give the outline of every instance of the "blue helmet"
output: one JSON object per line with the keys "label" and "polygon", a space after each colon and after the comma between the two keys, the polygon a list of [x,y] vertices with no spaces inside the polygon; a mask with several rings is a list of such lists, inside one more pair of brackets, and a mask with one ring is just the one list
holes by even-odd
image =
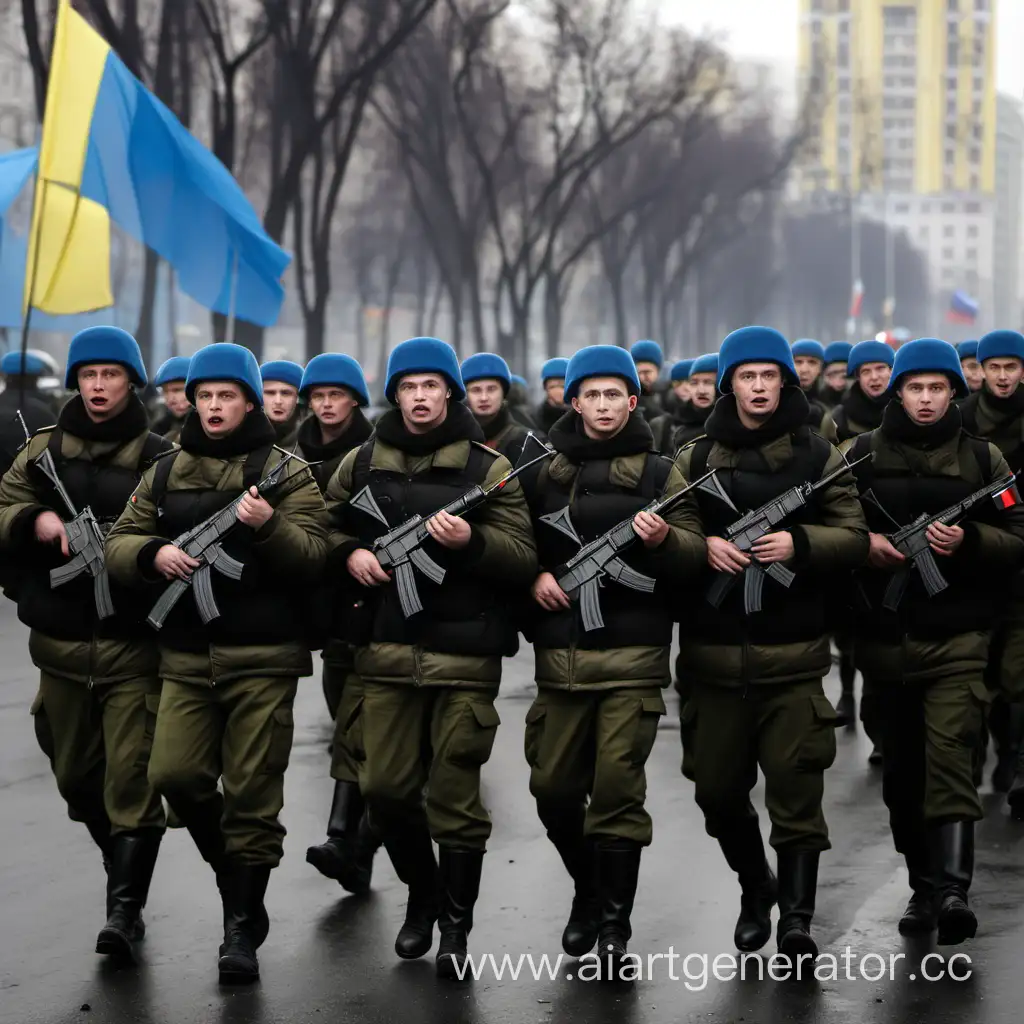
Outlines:
{"label": "blue helmet", "polygon": [[452,347],[445,342],[435,338],[419,337],[400,342],[392,351],[388,360],[386,375],[385,398],[394,405],[400,377],[413,374],[435,373],[444,377],[451,388],[453,400],[462,401],[466,396],[457,355]]}
{"label": "blue helmet", "polygon": [[370,399],[363,371],[358,362],[350,355],[338,353],[322,353],[310,360],[303,373],[299,388],[300,395],[307,397],[313,388],[323,386],[337,386],[346,387],[355,394],[360,406],[370,405]]}
{"label": "blue helmet", "polygon": [[893,368],[889,383],[889,390],[895,393],[899,388],[901,380],[906,375],[926,373],[943,373],[950,379],[956,397],[966,397],[970,392],[963,374],[959,356],[955,348],[947,342],[936,338],[921,338],[905,343],[895,353]]}
{"label": "blue helmet", "polygon": [[853,347],[852,343],[841,341],[834,341],[824,348],[824,362],[826,366],[836,363],[848,364],[850,353]]}
{"label": "blue helmet", "polygon": [[468,357],[461,365],[461,374],[463,383],[467,385],[474,381],[488,379],[500,381],[505,396],[508,394],[512,381],[510,370],[506,361],[499,355],[489,352],[480,352]]}
{"label": "blue helmet", "polygon": [[889,344],[875,340],[866,340],[853,345],[848,359],[847,368],[847,376],[855,377],[860,367],[870,363],[884,363],[891,368],[893,366],[895,353]]}
{"label": "blue helmet", "polygon": [[165,361],[158,369],[153,380],[154,386],[163,386],[171,382],[187,380],[190,361],[189,357],[175,356]]}
{"label": "blue helmet", "polygon": [[261,380],[265,383],[273,381],[286,384],[293,387],[298,391],[301,387],[303,375],[303,367],[298,363],[288,360],[274,360],[263,363],[260,367]]}
{"label": "blue helmet", "polygon": [[658,342],[651,340],[641,340],[636,342],[631,346],[630,353],[635,363],[646,362],[654,364],[660,370],[664,361],[664,355],[661,347]]}
{"label": "blue helmet", "polygon": [[792,353],[793,357],[810,357],[825,362],[825,348],[820,342],[813,339],[798,339],[792,346]]}
{"label": "blue helmet", "polygon": [[5,375],[44,376],[48,375],[50,371],[44,360],[35,354],[26,351],[23,362],[21,350],[15,350],[5,353],[0,361],[0,373]]}
{"label": "blue helmet", "polygon": [[767,362],[777,363],[782,369],[784,384],[798,385],[798,379],[793,360],[791,347],[783,335],[773,328],[761,326],[748,326],[734,331],[725,338],[719,352],[719,364],[717,388],[721,394],[731,393],[731,380],[733,373],[738,366],[748,363]]}
{"label": "blue helmet", "polygon": [[585,347],[576,352],[569,361],[566,373],[564,399],[567,404],[577,395],[581,384],[585,379],[596,377],[619,377],[625,380],[630,394],[640,395],[641,387],[634,359],[625,349],[614,345],[596,345]]}
{"label": "blue helmet", "polygon": [[96,325],[78,332],[73,338],[69,347],[65,377],[65,389],[77,390],[77,372],[80,367],[93,364],[118,364],[124,366],[132,383],[139,387],[145,387],[148,380],[140,348],[135,338],[126,331],[115,326]]}
{"label": "blue helmet", "polygon": [[968,340],[962,341],[956,346],[961,362],[969,358],[977,358],[979,344],[979,340]]}
{"label": "blue helmet", "polygon": [[983,363],[990,358],[1016,358],[1024,361],[1024,336],[1015,331],[1002,329],[990,332],[983,336],[978,343],[976,358]]}
{"label": "blue helmet", "polygon": [[678,382],[688,380],[691,374],[691,370],[694,359],[684,359],[673,364],[670,373],[670,378],[672,382]]}
{"label": "blue helmet", "polygon": [[186,385],[186,397],[194,406],[196,386],[202,381],[232,381],[242,386],[248,394],[249,399],[262,409],[263,403],[263,390],[259,366],[254,355],[248,348],[232,343],[222,342],[208,345],[200,349],[191,357]]}
{"label": "blue helmet", "polygon": [[696,358],[693,362],[690,371],[690,378],[699,373],[711,373],[717,376],[719,368],[719,353],[715,352],[713,353],[706,353]]}
{"label": "blue helmet", "polygon": [[569,360],[563,357],[555,357],[548,360],[542,365],[541,372],[541,379],[543,385],[550,379],[564,379],[568,368]]}

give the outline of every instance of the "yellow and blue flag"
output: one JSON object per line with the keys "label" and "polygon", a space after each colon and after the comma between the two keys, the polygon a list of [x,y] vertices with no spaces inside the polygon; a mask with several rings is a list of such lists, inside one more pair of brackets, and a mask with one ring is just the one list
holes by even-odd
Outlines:
{"label": "yellow and blue flag", "polygon": [[157,252],[175,268],[180,288],[206,308],[268,327],[276,321],[285,294],[280,280],[291,259],[265,232],[253,208],[229,172],[126,67],[107,44],[65,0],[60,0],[40,151],[37,192],[29,244],[26,302],[48,313],[71,313],[110,305],[110,221]]}

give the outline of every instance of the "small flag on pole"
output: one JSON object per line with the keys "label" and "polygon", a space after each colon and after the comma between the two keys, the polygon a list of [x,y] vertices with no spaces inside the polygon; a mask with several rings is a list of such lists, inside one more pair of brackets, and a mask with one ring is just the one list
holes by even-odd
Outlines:
{"label": "small flag on pole", "polygon": [[1006,509],[1014,506],[1022,502],[1015,481],[1006,488],[993,495],[993,501],[998,509]]}
{"label": "small flag on pole", "polygon": [[979,303],[965,292],[957,289],[951,296],[950,305],[946,318],[948,323],[969,324],[974,324],[979,311]]}
{"label": "small flag on pole", "polygon": [[849,318],[857,318],[860,316],[863,304],[864,288],[862,280],[858,279],[854,282],[849,313]]}

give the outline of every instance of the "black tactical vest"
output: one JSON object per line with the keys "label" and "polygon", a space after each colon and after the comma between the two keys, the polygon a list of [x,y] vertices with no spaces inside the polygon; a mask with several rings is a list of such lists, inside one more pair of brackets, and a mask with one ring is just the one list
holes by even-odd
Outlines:
{"label": "black tactical vest", "polygon": [[[638,487],[627,488],[611,483],[611,461],[606,459],[581,462],[575,480],[560,484],[544,472],[538,482],[534,504],[534,529],[540,564],[553,574],[580,549],[571,538],[536,517],[557,512],[568,506],[571,522],[583,544],[593,540],[625,520],[630,519],[663,493],[674,462],[653,452],[647,454],[644,470]],[[675,582],[660,580],[652,594],[636,591],[611,580],[601,581],[600,606],[605,628],[585,632],[577,604],[565,611],[548,612],[538,607],[531,609],[531,638],[537,647],[548,649],[570,648],[607,650],[633,646],[654,647],[670,645],[672,637],[672,617],[667,599]],[[654,561],[639,541],[621,555],[624,562],[644,575],[655,577]]]}
{"label": "black tactical vest", "polygon": [[[86,642],[94,636],[126,639],[145,635],[144,614],[139,611],[137,596],[110,579],[110,590],[117,616],[101,621],[97,620],[92,576],[86,572],[57,588],[50,589],[49,570],[67,562],[57,545],[48,551],[37,545],[40,557],[21,574],[17,587],[19,618],[28,626],[56,639]],[[77,513],[89,506],[105,533],[120,516],[148,463],[170,445],[163,438],[150,433],[142,447],[136,468],[111,464],[123,449],[137,440],[137,436],[128,440],[105,456],[90,460],[65,457],[61,451],[63,431],[58,425],[51,431],[47,445],[58,475]],[[31,478],[41,497],[64,520],[71,519],[70,514],[47,477],[30,461]]]}
{"label": "black tactical vest", "polygon": [[[788,590],[767,576],[764,581],[761,611],[747,615],[744,610],[742,577],[738,578],[717,610],[706,599],[708,589],[717,575],[708,567],[694,585],[680,614],[682,632],[704,643],[773,645],[815,640],[828,630],[825,594],[827,585],[837,581],[824,579],[809,569],[793,567],[797,577]],[[741,514],[754,510],[795,486],[820,480],[833,449],[830,443],[805,425],[792,433],[793,458],[781,468],[772,469],[759,448],[742,449],[736,467],[717,471],[717,479]],[[721,536],[740,517],[721,499],[697,490],[696,495],[706,536]],[[708,460],[714,441],[704,437],[693,444],[689,477],[695,480],[706,473]],[[790,515],[778,529],[821,523],[820,511],[813,496],[805,507]]]}
{"label": "black tactical vest", "polygon": [[[990,630],[998,618],[1013,575],[997,575],[980,586],[978,578],[957,554],[951,557],[936,556],[936,564],[950,586],[929,599],[918,573],[913,570],[897,612],[887,611],[881,606],[891,574],[875,569],[862,569],[857,573],[856,610],[860,628],[870,630],[873,638],[898,642],[904,634],[919,639],[940,639],[971,630]],[[871,533],[892,534],[897,528],[895,524],[907,525],[923,513],[936,514],[980,488],[992,478],[992,462],[988,443],[961,431],[958,455],[960,470],[958,476],[917,474],[908,468],[887,468],[872,461],[862,463],[854,469],[861,495],[870,490],[889,516],[870,501],[861,501]],[[851,447],[848,460],[852,462],[870,451],[890,447],[880,430],[860,435]],[[998,512],[988,499],[974,508],[968,520],[999,526]]]}
{"label": "black tactical vest", "polygon": [[[191,590],[185,593],[168,616],[159,635],[161,644],[177,650],[204,651],[212,644],[220,646],[262,646],[302,642],[306,638],[307,600],[301,587],[268,570],[254,549],[255,531],[241,524],[222,543],[223,550],[245,566],[241,579],[236,582],[214,570],[211,575],[214,596],[220,615],[208,624],[203,624]],[[192,488],[168,488],[168,482],[177,452],[159,461],[153,480],[152,493],[157,510],[158,534],[172,541],[223,509],[250,487],[259,483],[272,450],[269,444],[249,452],[243,467],[243,486],[236,489]]]}
{"label": "black tactical vest", "polygon": [[[421,549],[447,572],[442,583],[437,585],[416,571],[415,580],[423,610],[406,620],[402,613],[397,589],[393,584],[375,588],[369,607],[373,618],[355,642],[391,643],[418,646],[432,652],[481,657],[513,656],[518,649],[518,634],[510,611],[508,590],[501,579],[484,579],[460,563],[461,551],[449,551],[428,537]],[[411,475],[371,467],[374,439],[362,444],[354,464],[352,496],[367,487],[392,528],[418,514],[426,519],[476,485],[484,482],[495,456],[483,446],[472,442],[468,462],[462,469],[436,467]],[[344,529],[369,545],[387,530],[375,517],[348,506],[344,511]]]}

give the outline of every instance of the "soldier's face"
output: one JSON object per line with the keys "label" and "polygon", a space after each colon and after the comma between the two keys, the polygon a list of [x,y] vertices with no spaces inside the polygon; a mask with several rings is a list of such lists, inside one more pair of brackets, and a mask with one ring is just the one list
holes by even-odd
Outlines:
{"label": "soldier's face", "polygon": [[710,373],[697,373],[690,378],[691,391],[691,402],[696,408],[707,409],[714,405],[716,386],[716,374]]}
{"label": "soldier's face", "polygon": [[947,413],[953,396],[953,390],[949,380],[944,374],[937,373],[909,375],[901,385],[899,393],[907,414],[915,424],[926,425],[938,422]]}
{"label": "soldier's face", "polygon": [[418,434],[425,433],[444,422],[447,412],[447,403],[452,393],[445,379],[439,374],[412,374],[402,378],[397,387],[397,400],[407,431]]}
{"label": "soldier's face", "polygon": [[982,366],[985,380],[990,391],[996,396],[1002,398],[1008,398],[1016,391],[1024,374],[1024,364],[1020,359],[1004,357],[986,359]]}
{"label": "soldier's face", "polygon": [[581,416],[585,434],[592,439],[606,439],[614,436],[622,430],[638,403],[637,396],[629,394],[625,381],[616,377],[588,378],[582,382],[577,396],[572,401],[572,407]]}
{"label": "soldier's face", "polygon": [[673,382],[672,386],[674,393],[679,400],[683,402],[691,401],[691,388],[689,380]]}
{"label": "soldier's face", "polygon": [[357,400],[354,394],[343,386],[324,386],[311,389],[309,399],[310,407],[314,415],[323,426],[332,427],[340,426],[347,422],[357,404]]}
{"label": "soldier's face", "polygon": [[77,381],[87,415],[94,422],[101,422],[109,420],[121,413],[127,406],[131,392],[131,383],[126,369],[118,364],[95,364],[81,367],[77,373]]}
{"label": "soldier's face", "polygon": [[985,374],[981,363],[974,356],[961,361],[961,367],[971,392],[980,390],[985,379]]}
{"label": "soldier's face", "polygon": [[564,388],[565,384],[564,379],[558,378],[553,378],[545,381],[544,388],[548,404],[552,406],[557,407],[564,405]]}
{"label": "soldier's face", "polygon": [[659,369],[657,365],[651,362],[641,361],[635,364],[640,381],[644,388],[649,390],[653,388],[659,377]]}
{"label": "soldier's face", "polygon": [[810,356],[798,356],[794,358],[794,362],[801,388],[806,389],[812,386],[819,376],[822,369],[822,361]]}
{"label": "soldier's face", "polygon": [[891,368],[884,362],[864,363],[858,370],[858,380],[862,391],[871,398],[877,398],[885,392],[891,375]]}
{"label": "soldier's face", "polygon": [[845,389],[847,381],[847,363],[832,363],[824,371],[825,380],[828,387],[835,391],[839,392]]}
{"label": "soldier's face", "polygon": [[165,406],[172,415],[179,418],[184,416],[190,407],[185,391],[185,381],[173,381],[162,386],[161,391]]}
{"label": "soldier's face", "polygon": [[242,424],[248,412],[252,411],[254,407],[240,386],[232,382],[223,382],[212,381],[199,383],[195,393],[195,404],[203,430],[209,438],[216,439],[228,436]]}
{"label": "soldier's face", "polygon": [[283,423],[289,420],[296,408],[298,400],[298,392],[296,388],[283,382],[267,381],[264,385],[264,409],[268,417],[272,422]]}
{"label": "soldier's face", "polygon": [[493,379],[484,379],[469,383],[466,387],[468,404],[473,414],[481,420],[486,420],[498,414],[504,401],[504,394],[500,381]]}
{"label": "soldier's face", "polygon": [[753,426],[760,425],[773,415],[780,402],[783,384],[782,371],[776,363],[748,363],[741,365],[733,372],[732,387],[741,421]]}

